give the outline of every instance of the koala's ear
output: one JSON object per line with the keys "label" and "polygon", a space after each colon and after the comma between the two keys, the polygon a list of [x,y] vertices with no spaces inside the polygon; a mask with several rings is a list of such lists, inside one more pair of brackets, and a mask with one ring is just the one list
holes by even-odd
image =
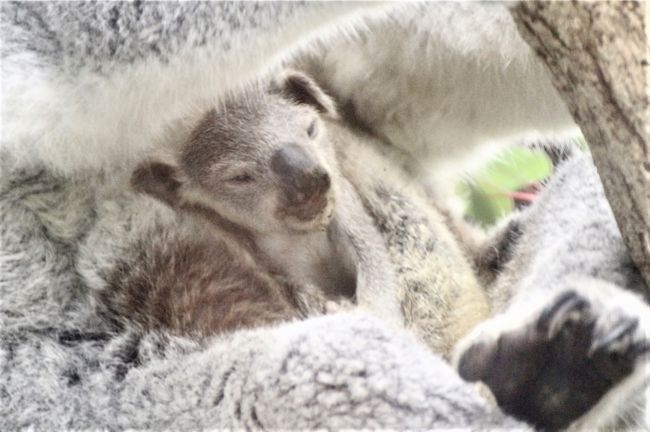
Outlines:
{"label": "koala's ear", "polygon": [[131,185],[136,191],[150,195],[160,200],[173,207],[179,202],[180,198],[179,194],[182,183],[182,176],[178,167],[163,162],[149,161],[141,164],[136,168],[131,177]]}
{"label": "koala's ear", "polygon": [[306,104],[311,106],[317,110],[321,114],[335,118],[338,116],[335,104],[332,98],[325,93],[312,79],[302,73],[294,71],[287,71],[276,80],[274,87],[277,90],[284,96],[300,104]]}

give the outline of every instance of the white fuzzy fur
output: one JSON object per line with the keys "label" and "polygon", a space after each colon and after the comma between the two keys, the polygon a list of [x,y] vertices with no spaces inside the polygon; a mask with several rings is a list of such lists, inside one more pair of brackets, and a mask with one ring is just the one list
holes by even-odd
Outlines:
{"label": "white fuzzy fur", "polygon": [[322,83],[332,91],[341,103],[352,103],[357,116],[364,124],[413,157],[412,168],[425,176],[435,174],[445,162],[466,159],[480,145],[538,130],[546,133],[562,133],[575,128],[572,118],[551,83],[543,66],[519,35],[510,13],[503,3],[471,3],[411,3],[398,5],[388,13],[366,19],[366,26],[352,36],[343,35],[313,48],[297,62],[307,64]]}
{"label": "white fuzzy fur", "polygon": [[[310,45],[309,54],[318,56],[317,69],[339,100],[353,102],[361,119],[389,141],[413,155],[428,176],[433,162],[464,156],[482,142],[535,129],[558,132],[574,124],[537,59],[519,36],[504,4],[409,4],[394,6],[387,13],[372,13],[364,22],[352,19],[344,30],[326,32],[320,49]],[[56,68],[43,67],[33,53],[22,52],[3,57],[1,110],[2,126],[0,146],[28,161],[37,159],[67,173],[86,168],[94,169],[127,163],[175,138],[175,130],[183,120],[217,103],[226,91],[236,88],[259,74],[284,55],[306,41],[306,35],[362,4],[317,5],[279,25],[275,37],[255,37],[255,29],[245,36],[232,37],[230,51],[224,52],[218,40],[201,47],[181,47],[167,64],[147,58],[120,67],[107,76],[85,68],[73,76]],[[403,44],[410,37],[415,43]]]}
{"label": "white fuzzy fur", "polygon": [[[184,46],[167,63],[145,58],[131,64],[121,65],[108,76],[85,68],[73,76],[67,71],[41,64],[33,53],[21,53],[4,56],[2,63],[2,91],[0,103],[2,123],[0,149],[8,149],[23,162],[37,160],[69,174],[87,168],[96,169],[129,163],[152,148],[159,147],[175,136],[173,130],[181,120],[216,104],[227,91],[235,89],[263,72],[292,48],[304,42],[309,35],[356,9],[369,7],[363,4],[333,2],[329,4],[306,4],[302,12],[280,17],[274,36],[252,28],[236,33],[228,40],[229,50],[223,48],[223,40],[213,40],[203,47]],[[196,37],[200,37],[199,28]]]}

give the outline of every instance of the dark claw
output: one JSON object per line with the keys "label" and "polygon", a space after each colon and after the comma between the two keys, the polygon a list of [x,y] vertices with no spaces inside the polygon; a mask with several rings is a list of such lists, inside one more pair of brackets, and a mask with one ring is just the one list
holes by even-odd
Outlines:
{"label": "dark claw", "polygon": [[617,341],[634,332],[638,328],[639,322],[637,318],[626,318],[622,320],[605,334],[595,337],[591,345],[589,352],[589,356],[591,356],[596,352],[604,349],[616,341]]}
{"label": "dark claw", "polygon": [[[587,301],[581,297],[574,291],[568,291],[559,296],[553,304],[544,310],[537,322],[537,330],[542,333],[548,334],[553,320],[557,317],[564,317],[574,310],[581,311],[585,310],[589,306]],[[551,338],[553,335],[549,335]]]}
{"label": "dark claw", "polygon": [[650,353],[650,340],[647,340],[640,343],[636,344],[635,344],[632,350],[632,355],[636,357],[635,358],[644,354],[649,353]]}
{"label": "dark claw", "polygon": [[462,355],[458,365],[458,371],[460,376],[466,381],[473,382],[484,379],[484,375],[487,368],[494,362],[495,348],[493,345],[486,343],[479,342],[472,345]]}

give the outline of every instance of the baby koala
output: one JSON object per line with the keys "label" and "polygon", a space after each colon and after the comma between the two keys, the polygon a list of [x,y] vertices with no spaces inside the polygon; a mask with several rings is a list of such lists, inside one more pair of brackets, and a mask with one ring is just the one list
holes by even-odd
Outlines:
{"label": "baby koala", "polygon": [[185,332],[213,333],[304,316],[327,308],[331,301],[354,301],[396,323],[401,321],[396,278],[385,246],[353,187],[339,172],[333,143],[329,139],[322,117],[336,118],[337,114],[332,100],[308,77],[296,72],[287,72],[269,84],[259,83],[226,99],[221,106],[204,114],[182,145],[175,149],[170,160],[151,160],[138,166],[130,177],[133,188],[165,203],[194,228],[184,229],[184,236],[166,234],[172,241],[149,241],[136,261],[120,269],[111,290],[102,293],[102,301],[114,315],[126,317],[148,327],[164,326]]}

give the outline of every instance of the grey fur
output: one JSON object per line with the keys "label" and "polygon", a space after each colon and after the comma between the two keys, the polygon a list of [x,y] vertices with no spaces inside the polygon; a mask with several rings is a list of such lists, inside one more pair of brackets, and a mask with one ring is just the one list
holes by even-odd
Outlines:
{"label": "grey fur", "polygon": [[236,429],[397,428],[441,428],[477,425],[514,428],[522,425],[504,417],[484,402],[473,389],[462,383],[446,364],[415,344],[408,336],[387,330],[379,321],[364,316],[340,315],[275,328],[243,332],[201,345],[194,342],[157,335],[124,334],[108,341],[86,334],[77,339],[70,334],[3,333],[0,355],[3,376],[0,411],[0,425],[4,431],[31,426],[40,429],[104,428],[169,429],[231,428]]}
{"label": "grey fur", "polygon": [[55,71],[71,79],[84,72],[95,72],[105,76],[124,66],[145,60],[165,63],[184,51],[209,46],[215,56],[225,58],[240,42],[234,35],[251,43],[275,31],[280,22],[292,23],[321,11],[328,12],[322,3],[305,7],[305,2],[285,2],[272,5],[264,2],[200,2],[192,1],[181,4],[137,1],[119,3],[105,2],[78,2],[73,6],[59,2],[3,2],[0,10],[3,44],[0,53],[5,59],[19,58],[28,55],[36,60],[35,66]]}
{"label": "grey fur", "polygon": [[37,169],[16,166],[14,158],[4,153],[0,159],[0,254],[0,330],[15,331],[22,328],[43,329],[70,324],[73,328],[88,317],[88,309],[78,303],[78,299],[85,291],[84,284],[74,269],[78,245],[94,222],[95,191],[87,183],[83,185],[48,173],[46,169]]}
{"label": "grey fur", "polygon": [[[538,203],[514,217],[513,222],[519,225],[515,251],[490,291],[497,310],[501,312],[505,308],[504,299],[530,296],[532,292],[548,290],[563,284],[565,280],[576,275],[588,276],[614,284],[642,295],[644,291],[642,278],[628,255],[596,171],[590,159],[582,154],[562,164]],[[553,256],[562,256],[567,258],[557,261]]]}

